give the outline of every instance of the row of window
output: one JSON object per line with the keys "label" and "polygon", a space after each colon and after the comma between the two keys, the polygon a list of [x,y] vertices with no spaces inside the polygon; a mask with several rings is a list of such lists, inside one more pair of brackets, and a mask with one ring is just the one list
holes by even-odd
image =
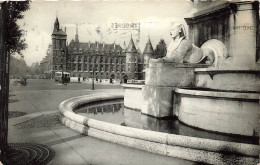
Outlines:
{"label": "row of window", "polygon": [[[89,70],[88,69],[87,65],[84,66],[84,70],[88,71],[92,71],[93,71],[93,67],[94,69],[94,71],[102,71],[108,72],[109,70],[109,66],[107,65],[103,66],[105,65],[101,65],[98,69],[98,65],[97,64],[93,66],[91,63],[89,66]],[[79,68],[77,70],[80,70],[82,69],[82,65],[80,63],[78,66],[75,64],[71,65],[68,65],[68,70],[75,70],[77,69],[75,68]],[[118,66],[114,67],[114,65],[111,65],[110,70],[111,71],[117,70],[115,71],[119,72],[120,71],[120,67]],[[125,66],[122,65],[121,70],[122,71],[124,71]]]}
{"label": "row of window", "polygon": [[[103,50],[88,50],[90,51],[86,51],[91,54],[96,54],[97,55],[102,53],[102,51],[105,55],[113,53],[115,55],[120,55],[123,53],[118,50],[117,51],[109,50],[101,51]],[[76,53],[74,54],[79,53],[83,53],[83,50],[80,48],[78,51],[75,47],[74,49],[69,51],[71,53]]]}
{"label": "row of window", "polygon": [[125,58],[109,58],[99,57],[101,58],[95,57],[86,57],[79,59],[81,58],[77,58],[74,56],[72,56],[71,59],[72,62],[84,61],[85,62],[105,63],[120,63],[124,64],[125,62]]}
{"label": "row of window", "polygon": [[[107,65],[100,65],[100,66],[99,68],[97,64],[94,64],[96,65],[89,64],[89,70],[87,65],[84,65],[84,70],[87,71],[93,71],[94,68],[94,71],[101,71],[108,72],[109,70],[109,66]],[[113,71],[120,72],[120,71],[123,72],[125,71],[125,67],[123,64],[120,70],[120,67],[118,66],[111,65],[110,70],[110,71],[115,72]],[[78,66],[75,64],[71,64],[73,65],[68,65],[68,70],[76,70],[81,71],[82,69],[82,65],[80,64],[78,64]],[[131,70],[131,65],[129,64],[127,65],[127,69],[126,71],[130,72]],[[136,63],[133,69],[134,72],[137,72],[138,70]],[[145,66],[144,67],[145,69]],[[76,69],[77,68],[79,69]],[[141,69],[142,71],[142,68]]]}

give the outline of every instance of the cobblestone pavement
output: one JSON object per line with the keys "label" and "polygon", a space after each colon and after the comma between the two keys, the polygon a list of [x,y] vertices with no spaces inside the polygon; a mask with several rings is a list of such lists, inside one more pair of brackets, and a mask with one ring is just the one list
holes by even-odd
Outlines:
{"label": "cobblestone pavement", "polygon": [[8,119],[13,118],[14,118],[26,115],[28,113],[24,112],[14,111],[9,111],[8,114]]}
{"label": "cobblestone pavement", "polygon": [[59,112],[57,113],[48,114],[42,115],[40,116],[24,122],[14,125],[17,129],[22,129],[33,128],[50,127],[56,126],[58,125],[62,125],[59,119],[60,115],[61,116]]}

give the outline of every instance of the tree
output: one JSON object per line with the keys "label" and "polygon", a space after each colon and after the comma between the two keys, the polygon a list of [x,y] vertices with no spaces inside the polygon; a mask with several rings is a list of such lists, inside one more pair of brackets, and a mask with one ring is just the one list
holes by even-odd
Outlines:
{"label": "tree", "polygon": [[26,42],[25,44],[25,39],[22,38],[24,31],[16,24],[17,20],[22,19],[24,18],[23,12],[29,9],[29,1],[15,1],[17,2],[12,1],[7,3],[8,16],[7,27],[7,50],[11,55],[15,53],[17,53],[21,55],[21,51],[28,47],[27,46]]}
{"label": "tree", "polygon": [[1,86],[0,95],[0,159],[6,159],[10,158],[10,149],[7,142],[8,126],[8,109],[9,87],[9,76],[10,56],[16,52],[21,54],[21,50],[26,48],[25,40],[22,38],[23,32],[20,28],[16,23],[17,20],[23,18],[23,12],[29,9],[29,1],[23,1],[17,2],[13,1],[5,2],[7,1],[1,3],[0,18],[0,76],[0,88]]}
{"label": "tree", "polygon": [[18,78],[18,77],[22,77],[27,75],[28,74],[27,70],[28,66],[27,66],[25,61],[23,60],[25,59],[18,59],[11,56],[10,59],[10,71],[9,73],[10,75]]}
{"label": "tree", "polygon": [[157,58],[161,58],[165,56],[166,56],[167,50],[166,44],[164,40],[162,38],[160,41],[156,46],[156,48],[154,52],[156,60]]}

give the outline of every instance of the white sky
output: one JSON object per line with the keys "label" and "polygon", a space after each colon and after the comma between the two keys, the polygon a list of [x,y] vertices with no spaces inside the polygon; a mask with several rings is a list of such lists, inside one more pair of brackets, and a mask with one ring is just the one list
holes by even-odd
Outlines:
{"label": "white sky", "polygon": [[32,2],[29,10],[25,12],[25,16],[23,20],[19,21],[21,28],[27,31],[25,38],[28,45],[27,49],[23,51],[26,63],[29,65],[36,62],[40,62],[46,55],[48,44],[51,43],[51,35],[57,11],[60,25],[63,29],[66,25],[67,33],[67,41],[69,42],[75,37],[76,29],[76,23],[79,23],[79,38],[80,42],[89,42],[101,41],[101,37],[96,33],[95,28],[100,26],[103,37],[103,41],[107,43],[113,43],[114,41],[122,46],[124,41],[128,44],[129,43],[131,32],[135,41],[137,38],[137,31],[121,31],[117,32],[113,31],[109,34],[108,29],[113,22],[126,22],[135,23],[140,22],[141,25],[139,49],[143,51],[149,34],[154,48],[161,38],[165,39],[167,45],[169,44],[170,38],[169,31],[170,23],[176,21],[180,21],[184,22],[183,18],[189,16],[193,9],[192,2],[181,0],[161,1],[121,1],[107,2],[103,1],[98,2],[84,1],[56,1],[58,2],[36,1]]}

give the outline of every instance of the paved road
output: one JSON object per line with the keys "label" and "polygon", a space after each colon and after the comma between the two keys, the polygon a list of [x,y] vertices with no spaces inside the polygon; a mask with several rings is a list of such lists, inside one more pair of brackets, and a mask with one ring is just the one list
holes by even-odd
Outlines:
{"label": "paved road", "polygon": [[11,80],[10,87],[10,91],[11,99],[16,101],[9,103],[9,111],[18,111],[22,112],[31,113],[46,111],[51,111],[58,110],[58,105],[63,101],[69,98],[84,95],[90,94],[94,92],[110,91],[111,90],[115,91],[116,90],[123,90],[120,84],[95,84],[95,91],[91,90],[91,83],[71,83],[67,85],[63,85],[56,83],[52,80],[40,79],[34,79],[32,80],[27,80],[28,84],[29,85],[23,86],[15,83],[15,80]]}
{"label": "paved road", "polygon": [[[30,90],[75,90],[92,89],[92,86],[91,82],[77,83],[69,83],[66,85],[62,85],[61,83],[55,82],[51,79],[29,79],[27,80],[27,84],[26,86],[22,86],[18,84],[15,83],[15,81],[19,81],[20,80],[11,79],[10,82],[10,91]],[[120,84],[112,84],[96,83],[95,81],[94,87],[95,85],[95,89],[123,89]]]}

